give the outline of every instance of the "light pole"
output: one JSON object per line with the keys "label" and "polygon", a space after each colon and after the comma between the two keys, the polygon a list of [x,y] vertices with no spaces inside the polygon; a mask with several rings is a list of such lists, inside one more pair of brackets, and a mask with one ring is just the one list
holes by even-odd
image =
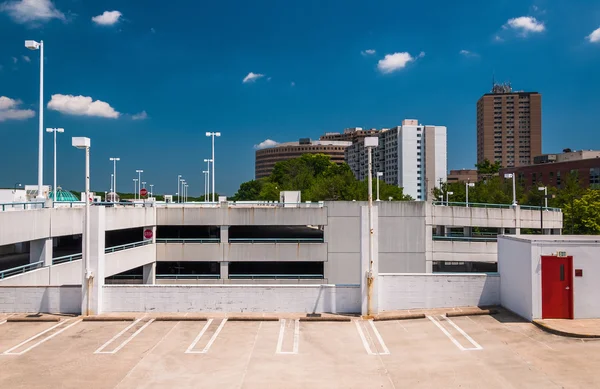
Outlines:
{"label": "light pole", "polygon": [[446,206],[449,206],[449,195],[453,195],[453,192],[450,191],[449,193],[447,190],[446,195]]}
{"label": "light pole", "polygon": [[[548,199],[547,188],[546,186],[542,187],[538,187],[538,190],[544,192],[544,197],[543,195],[544,201],[544,207],[547,211],[547,203]],[[542,201],[540,201],[540,222],[541,232],[542,236],[544,234],[543,225],[543,218]]]}
{"label": "light pole", "polygon": [[183,202],[183,184],[185,181],[185,179],[184,178],[180,178],[179,181],[180,181],[178,185],[178,189],[179,193],[178,198],[181,200],[178,202]]}
{"label": "light pole", "polygon": [[176,194],[177,196],[177,200],[178,204],[180,202],[179,195],[180,185],[181,175],[178,175],[177,182],[178,180],[177,185],[177,190]]}
{"label": "light pole", "polygon": [[50,133],[54,133],[54,164],[53,168],[54,172],[53,177],[53,201],[57,202],[57,133],[63,133],[65,129],[61,128],[47,128],[46,131]]}
{"label": "light pole", "polygon": [[116,186],[117,180],[116,165],[117,161],[120,161],[120,158],[116,157],[112,157],[108,159],[111,161],[113,161],[113,180],[114,184],[113,188],[114,192],[113,202],[116,202],[117,194],[117,184]]}
{"label": "light pole", "polygon": [[185,194],[186,196],[185,189],[186,183],[184,179],[183,181],[182,179],[181,186],[182,202],[185,203],[186,201]]}
{"label": "light pole", "polygon": [[204,202],[207,202],[208,200],[208,181],[209,183],[208,177],[209,171],[207,170],[208,171],[203,171],[204,177]]}
{"label": "light pole", "polygon": [[212,137],[212,156],[211,160],[212,164],[212,202],[215,202],[215,151],[214,140],[215,136],[220,138],[221,134],[220,132],[206,132],[206,136],[208,137]]}
{"label": "light pole", "polygon": [[465,181],[466,193],[466,207],[469,207],[469,187],[474,187],[475,185],[475,183],[472,183],[467,181],[466,183]]}
{"label": "light pole", "polygon": [[[84,240],[84,264],[83,268],[84,282],[82,282],[82,296],[87,296],[86,310],[83,312],[86,316],[89,315],[90,307],[91,284],[93,281],[92,274],[90,270],[90,207],[90,152],[91,142],[89,138],[85,137],[72,137],[72,146],[85,150],[85,217]],[[85,281],[87,279],[87,287]]]}
{"label": "light pole", "polygon": [[516,195],[516,194],[515,173],[507,173],[503,176],[506,178],[511,178],[512,180],[512,185],[513,199],[512,206],[515,207],[517,206]]}
{"label": "light pole", "polygon": [[25,47],[31,50],[40,50],[40,88],[39,111],[39,117],[38,162],[38,189],[37,198],[43,198],[42,190],[43,182],[43,91],[44,61],[43,39],[39,43],[33,40],[25,40]]}
{"label": "light pole", "polygon": [[114,175],[115,174],[111,173],[110,186],[110,192],[113,192],[113,185]]}
{"label": "light pole", "polygon": [[372,215],[373,200],[372,191],[372,149],[378,147],[378,137],[364,137],[364,145],[368,151],[368,213],[369,235],[369,261],[368,272],[366,276],[367,282],[367,315],[370,316],[374,314],[373,304],[372,302],[375,279],[374,268],[374,251],[373,237],[374,233]]}
{"label": "light pole", "polygon": [[137,198],[135,194],[137,189],[137,185],[138,179],[134,178],[133,180],[134,184],[134,200],[138,199]]}
{"label": "light pole", "polygon": [[376,173],[377,179],[377,200],[375,201],[380,201],[380,193],[379,189],[380,185],[379,183],[380,177],[384,176],[383,175],[383,172],[378,172]]}
{"label": "light pole", "polygon": [[[204,163],[205,161],[207,164],[207,191],[206,189],[207,193],[208,200],[206,201],[210,202],[210,178],[211,174],[210,173],[210,169],[211,163],[214,161],[211,159],[204,159]],[[214,182],[213,180],[213,184],[214,186]],[[214,170],[214,165],[213,168]]]}
{"label": "light pole", "polygon": [[[143,173],[143,170],[136,170],[136,173],[138,173],[138,181],[140,185],[141,185],[142,181],[141,180],[141,173]],[[138,199],[142,199],[141,198],[138,190],[137,197]],[[141,186],[139,188],[139,190],[141,190]]]}
{"label": "light pole", "polygon": [[150,187],[150,197],[153,197],[153,186],[155,185],[151,184],[149,185]]}

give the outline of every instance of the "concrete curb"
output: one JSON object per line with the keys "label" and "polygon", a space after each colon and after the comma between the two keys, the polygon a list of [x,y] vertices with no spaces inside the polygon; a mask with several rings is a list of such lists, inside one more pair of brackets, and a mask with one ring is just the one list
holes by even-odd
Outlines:
{"label": "concrete curb", "polygon": [[134,317],[128,317],[124,316],[122,317],[100,316],[87,316],[82,318],[82,321],[87,322],[117,322],[130,321],[134,321],[137,319]]}
{"label": "concrete curb", "polygon": [[334,316],[326,317],[328,316],[322,317],[312,317],[306,316],[308,317],[300,317],[299,320],[301,322],[349,322],[353,319],[350,317]]}
{"label": "concrete curb", "polygon": [[426,315],[422,313],[408,313],[406,314],[389,315],[383,316],[377,316],[372,319],[375,321],[386,321],[399,320],[418,319],[422,319],[426,317]]}
{"label": "concrete curb", "polygon": [[570,332],[559,330],[549,326],[544,323],[535,320],[531,322],[545,332],[560,336],[574,338],[600,339],[600,335],[596,334],[586,334]]}
{"label": "concrete curb", "polygon": [[235,316],[226,317],[227,321],[245,322],[252,322],[257,321],[255,322],[264,321],[278,321],[281,319],[278,317],[253,317]]}
{"label": "concrete curb", "polygon": [[10,317],[6,319],[7,323],[10,322],[58,322],[62,319],[59,317]]}
{"label": "concrete curb", "polygon": [[484,310],[462,311],[454,311],[445,313],[446,318],[447,317],[456,317],[467,316],[488,315],[493,315],[498,313],[498,309],[482,309]]}
{"label": "concrete curb", "polygon": [[207,321],[209,318],[205,316],[187,316],[183,317],[171,316],[159,316],[154,318],[154,321],[161,321],[165,322],[182,321],[186,322],[203,321]]}

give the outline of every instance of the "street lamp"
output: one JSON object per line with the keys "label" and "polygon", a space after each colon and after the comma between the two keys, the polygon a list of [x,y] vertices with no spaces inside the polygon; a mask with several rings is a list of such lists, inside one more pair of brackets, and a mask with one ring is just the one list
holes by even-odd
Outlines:
{"label": "street lamp", "polygon": [[114,183],[113,187],[113,191],[114,195],[113,198],[113,202],[115,202],[117,197],[117,187],[116,183],[117,179],[116,168],[116,162],[121,160],[117,157],[112,157],[108,159],[111,161],[113,161],[113,183]]}
{"label": "street lamp", "polygon": [[85,149],[85,217],[84,240],[84,264],[83,268],[84,282],[82,282],[82,296],[87,296],[87,307],[84,313],[87,316],[90,310],[90,301],[92,274],[89,268],[90,268],[90,152],[91,142],[89,138],[85,137],[72,137],[72,146],[81,149]]}
{"label": "street lamp", "polygon": [[368,151],[368,209],[369,239],[369,263],[368,272],[366,276],[367,286],[367,315],[373,315],[373,309],[372,302],[375,279],[374,270],[374,249],[373,238],[374,232],[373,228],[372,211],[373,206],[372,201],[372,149],[378,147],[378,137],[364,137],[364,147],[366,147]]}
{"label": "street lamp", "polygon": [[447,190],[446,195],[446,206],[449,206],[449,196],[454,194],[454,193],[450,191],[448,192]]}
{"label": "street lamp", "polygon": [[25,47],[31,50],[40,50],[40,89],[39,112],[38,157],[38,189],[37,198],[43,198],[42,190],[43,182],[43,94],[44,58],[43,41],[37,42],[33,40],[25,40]]}
{"label": "street lamp", "polygon": [[[211,159],[204,159],[204,163],[205,161],[207,164],[207,172],[208,170],[207,177],[207,194],[208,200],[206,201],[210,202],[211,201],[210,198],[210,179],[211,175],[210,173],[210,169],[211,163],[214,161]],[[214,171],[214,164],[213,166],[213,173]],[[214,182],[213,180],[213,184],[214,186]]]}
{"label": "street lamp", "polygon": [[150,197],[153,197],[153,186],[155,185],[151,184],[149,185],[150,187]]}
{"label": "street lamp", "polygon": [[114,174],[112,173],[111,172],[110,188],[110,192],[113,192],[113,184]]}
{"label": "street lamp", "polygon": [[[544,207],[547,211],[547,203],[548,199],[547,188],[546,186],[542,187],[538,187],[538,191],[540,191],[544,192],[543,198],[544,200]],[[543,215],[542,206],[542,202],[540,199],[540,224],[541,232],[542,236],[544,234],[543,225]]]}
{"label": "street lamp", "polygon": [[180,181],[178,186],[180,202],[183,202],[183,184],[185,181],[185,179],[184,178],[180,178],[179,181]]}
{"label": "street lamp", "polygon": [[135,194],[137,190],[137,185],[138,179],[136,178],[133,179],[134,185],[134,200],[136,200],[137,199]]}
{"label": "street lamp", "polygon": [[378,172],[376,173],[377,179],[377,200],[375,201],[380,201],[380,197],[379,184],[380,177],[384,176],[383,175],[383,172]]}
{"label": "street lamp", "polygon": [[181,196],[183,201],[181,202],[185,203],[186,201],[185,195],[186,195],[185,191],[185,187],[186,183],[185,180],[182,180],[181,185]]}
{"label": "street lamp", "polygon": [[[142,172],[143,174],[143,170],[136,170],[136,173],[138,173],[138,181],[141,186],[141,174]],[[141,198],[139,193],[138,191],[137,198],[139,199]],[[139,188],[141,191],[141,187]]]}
{"label": "street lamp", "polygon": [[177,182],[178,180],[177,187],[177,193],[176,191],[177,199],[178,204],[180,201],[179,195],[180,189],[180,181],[182,176],[180,175],[178,175]]}
{"label": "street lamp", "polygon": [[512,179],[512,183],[513,199],[512,206],[515,207],[517,206],[516,195],[516,194],[515,173],[507,173],[503,175],[506,178],[510,178]]}
{"label": "street lamp", "polygon": [[466,207],[469,207],[469,187],[474,187],[475,185],[475,183],[472,183],[467,181],[465,184],[466,190]]}
{"label": "street lamp", "polygon": [[63,133],[65,129],[61,128],[47,128],[46,131],[50,133],[54,132],[54,164],[53,168],[54,168],[53,190],[54,194],[53,197],[53,201],[57,201],[57,137],[56,133]]}
{"label": "street lamp", "polygon": [[212,137],[212,156],[211,160],[212,164],[212,202],[215,202],[215,162],[214,164],[215,158],[215,151],[214,140],[215,136],[220,138],[221,134],[220,132],[206,132],[206,136],[208,137]]}
{"label": "street lamp", "polygon": [[208,194],[209,190],[208,185],[209,185],[209,181],[208,177],[210,172],[208,169],[207,171],[203,171],[204,177],[204,185],[205,189],[204,194],[204,202],[207,202],[208,200]]}

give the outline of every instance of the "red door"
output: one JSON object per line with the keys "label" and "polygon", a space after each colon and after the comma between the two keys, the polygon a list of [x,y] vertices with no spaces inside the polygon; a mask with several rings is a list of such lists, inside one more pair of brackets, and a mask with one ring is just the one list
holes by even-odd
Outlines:
{"label": "red door", "polygon": [[566,257],[542,256],[541,261],[542,293],[542,318],[565,319],[573,319],[573,256]]}

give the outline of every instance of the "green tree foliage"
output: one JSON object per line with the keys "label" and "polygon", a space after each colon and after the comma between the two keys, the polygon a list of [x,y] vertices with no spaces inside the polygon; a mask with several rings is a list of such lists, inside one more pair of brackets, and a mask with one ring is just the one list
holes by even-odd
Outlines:
{"label": "green tree foliage", "polygon": [[[569,213],[569,217],[574,219],[574,229],[580,234],[589,234],[596,235],[600,234],[600,190],[588,189],[582,196],[582,197],[573,201],[573,209],[571,210],[567,208],[565,211],[565,217]],[[570,214],[572,211],[575,214]]]}
{"label": "green tree foliage", "polygon": [[[279,191],[301,191],[302,201],[349,200],[367,200],[367,183],[356,180],[352,172],[347,164],[338,165],[332,162],[328,156],[321,154],[305,154],[301,157],[276,163],[272,173],[269,177],[261,179],[249,181],[241,184],[237,193],[231,199],[235,201],[241,201],[264,200],[275,201],[279,200]],[[381,199],[387,200],[391,197],[397,201],[411,200],[410,196],[404,195],[402,189],[384,182],[380,180],[380,189]],[[376,191],[376,180],[373,184],[374,194]]]}
{"label": "green tree foliage", "polygon": [[490,176],[497,175],[502,167],[500,163],[498,161],[492,164],[488,159],[484,159],[484,161],[480,163],[474,164],[477,169],[478,175],[483,176]]}

